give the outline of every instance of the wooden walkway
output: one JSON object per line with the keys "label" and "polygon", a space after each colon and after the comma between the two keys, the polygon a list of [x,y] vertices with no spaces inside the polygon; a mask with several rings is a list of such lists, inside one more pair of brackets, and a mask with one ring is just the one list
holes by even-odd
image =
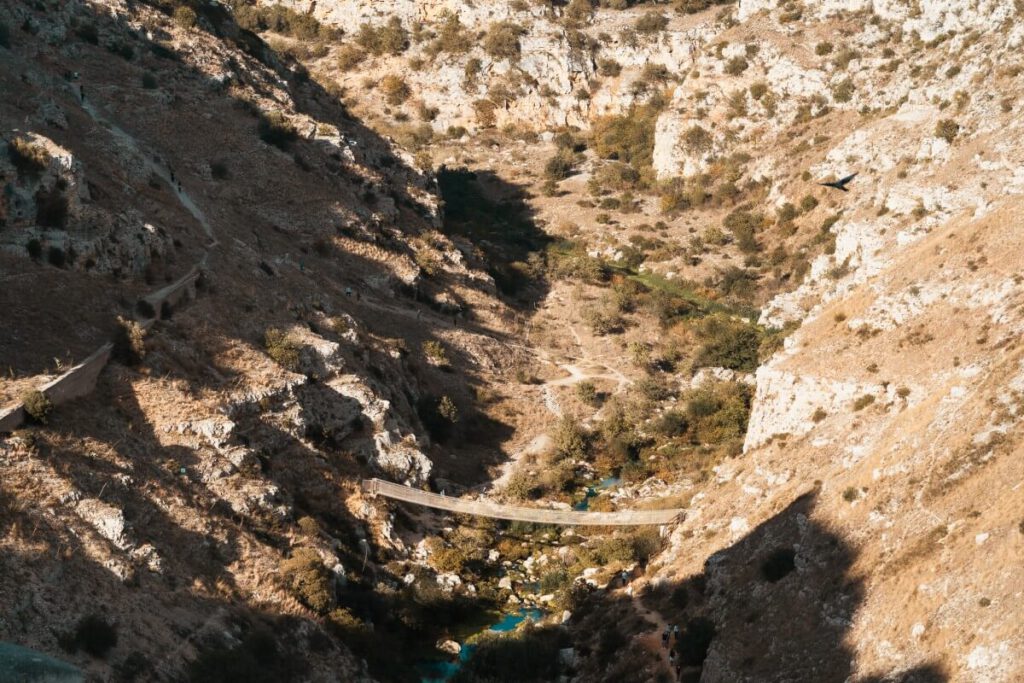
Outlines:
{"label": "wooden walkway", "polygon": [[374,478],[362,481],[362,489],[369,493],[409,503],[463,514],[534,523],[564,526],[580,525],[607,526],[667,525],[677,522],[685,511],[681,509],[596,512],[545,509],[505,505],[487,501],[472,500],[456,497],[450,497]]}

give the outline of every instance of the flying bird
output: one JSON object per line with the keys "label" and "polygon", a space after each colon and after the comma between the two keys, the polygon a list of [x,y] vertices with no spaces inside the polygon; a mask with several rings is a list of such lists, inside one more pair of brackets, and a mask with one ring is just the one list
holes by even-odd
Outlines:
{"label": "flying bird", "polygon": [[819,183],[819,185],[835,188],[844,192],[848,192],[846,185],[857,176],[857,172],[849,175],[836,181]]}

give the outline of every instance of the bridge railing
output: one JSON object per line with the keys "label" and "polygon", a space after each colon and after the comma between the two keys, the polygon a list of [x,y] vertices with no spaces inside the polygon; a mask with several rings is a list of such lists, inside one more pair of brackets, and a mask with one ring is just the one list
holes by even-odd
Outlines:
{"label": "bridge railing", "polygon": [[450,497],[374,478],[362,481],[362,489],[368,493],[423,506],[464,514],[516,521],[558,525],[623,526],[672,524],[679,520],[684,513],[682,509],[620,511],[612,512],[597,512],[558,510],[508,505],[487,501]]}

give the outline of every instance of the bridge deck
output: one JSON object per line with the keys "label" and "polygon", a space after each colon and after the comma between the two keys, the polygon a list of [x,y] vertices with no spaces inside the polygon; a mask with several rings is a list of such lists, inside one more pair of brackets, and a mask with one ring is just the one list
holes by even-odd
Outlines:
{"label": "bridge deck", "polygon": [[445,496],[374,478],[362,481],[362,488],[369,493],[428,507],[464,514],[509,520],[556,525],[624,526],[645,525],[664,525],[676,522],[683,513],[682,509],[624,511],[610,512],[596,512],[556,510],[505,505],[487,501],[479,501]]}

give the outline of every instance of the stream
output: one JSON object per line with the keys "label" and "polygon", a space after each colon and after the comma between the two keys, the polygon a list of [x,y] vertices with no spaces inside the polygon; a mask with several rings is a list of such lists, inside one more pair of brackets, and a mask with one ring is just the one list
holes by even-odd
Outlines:
{"label": "stream", "polygon": [[599,492],[616,486],[621,482],[620,478],[613,476],[609,476],[599,482],[595,485],[587,487],[584,498],[573,505],[573,510],[580,511],[585,511],[589,509],[590,500],[596,496]]}
{"label": "stream", "polygon": [[[470,660],[475,649],[475,645],[460,642],[461,649],[457,658],[449,661],[426,661],[416,665],[422,674],[420,683],[444,683],[457,673],[464,663]],[[517,612],[505,614],[501,619],[488,627],[485,631],[501,633],[512,631],[525,620],[538,621],[542,618],[544,612],[535,608],[522,608]]]}

